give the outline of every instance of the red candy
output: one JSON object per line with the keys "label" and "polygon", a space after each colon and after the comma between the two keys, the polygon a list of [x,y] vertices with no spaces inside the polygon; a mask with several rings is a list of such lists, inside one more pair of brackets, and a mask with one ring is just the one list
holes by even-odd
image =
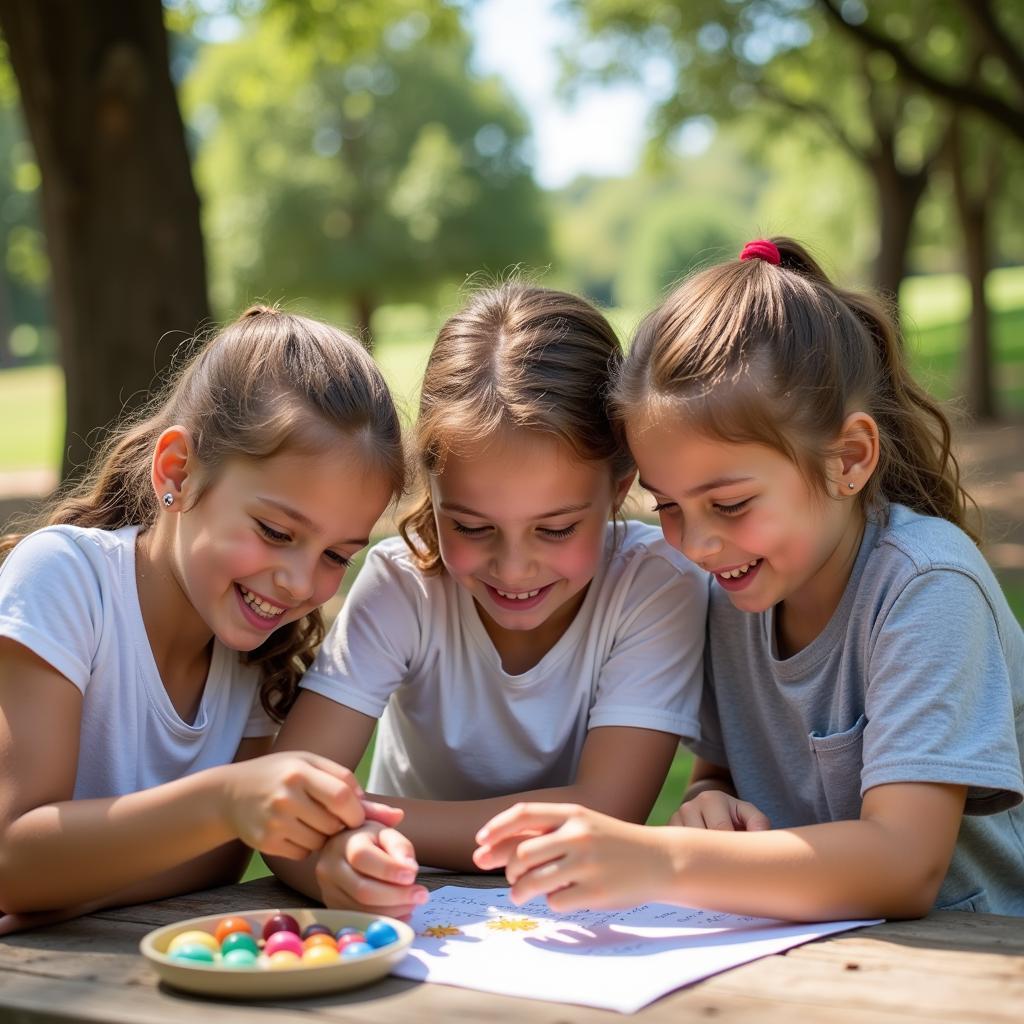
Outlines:
{"label": "red candy", "polygon": [[275,933],[283,931],[292,933],[298,936],[300,932],[300,928],[297,921],[291,915],[278,913],[274,915],[265,922],[262,931],[262,936],[266,941]]}

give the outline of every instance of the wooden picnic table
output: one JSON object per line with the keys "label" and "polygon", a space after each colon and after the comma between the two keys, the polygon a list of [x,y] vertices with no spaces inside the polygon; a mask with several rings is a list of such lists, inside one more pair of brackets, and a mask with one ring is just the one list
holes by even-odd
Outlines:
{"label": "wooden picnic table", "polygon": [[[138,950],[139,940],[148,930],[192,917],[270,907],[315,905],[274,880],[267,878],[154,903],[102,911],[77,920],[0,939],[0,1023],[19,1024],[73,1020],[119,1024],[160,1024],[198,1020],[205,1024],[294,1024],[512,1021],[536,1024],[625,1019],[614,1012],[489,994],[436,984],[418,983],[391,977],[363,989],[298,1000],[232,1002],[207,1000],[163,986]],[[734,969],[663,997],[634,1015],[641,1024],[701,1022],[774,1024],[870,1022],[874,1024],[941,1022],[1020,1022],[1024,1016],[1024,919],[969,913],[937,912],[920,921],[888,923],[820,940]],[[420,879],[430,889],[448,883],[483,887],[503,885],[502,877],[424,874]]]}

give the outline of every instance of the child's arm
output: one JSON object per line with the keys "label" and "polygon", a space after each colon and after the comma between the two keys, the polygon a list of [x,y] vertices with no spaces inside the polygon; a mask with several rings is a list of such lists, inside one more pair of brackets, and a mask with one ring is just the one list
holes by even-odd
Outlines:
{"label": "child's arm", "polygon": [[[49,925],[94,912],[105,907],[122,906],[159,900],[178,893],[196,891],[238,881],[251,857],[252,850],[239,841],[233,841],[166,871],[96,900],[55,910],[0,915],[0,935]],[[243,738],[234,761],[248,760],[269,753],[272,737]]]}
{"label": "child's arm", "polygon": [[[329,841],[318,855],[296,863],[268,857],[272,870],[287,884],[332,906],[358,906],[399,916],[410,912],[427,894],[414,884],[417,862],[463,870],[475,870],[472,858],[476,832],[484,821],[520,800],[575,801],[630,821],[644,821],[654,802],[678,744],[676,736],[651,730],[603,726],[590,731],[584,745],[574,785],[471,801],[432,801],[377,796],[405,812],[400,834],[372,823],[354,833],[342,834]],[[275,744],[275,750],[287,750],[298,746],[354,766],[363,754],[375,720],[313,692],[303,691],[288,717]]]}
{"label": "child's arm", "polygon": [[[267,856],[266,860],[276,876],[291,887],[332,907],[356,906],[368,912],[403,917],[427,898],[427,890],[414,884],[418,869],[414,847],[404,835],[377,822],[367,822],[363,827],[344,831],[330,839],[318,854],[298,860]],[[300,748],[325,753],[341,764],[357,766],[368,744],[377,720],[305,689],[288,715],[274,745],[275,752]],[[349,862],[362,864],[366,874],[357,873]]]}
{"label": "child's arm", "polygon": [[[733,913],[798,920],[921,916],[931,909],[952,857],[964,807],[967,787],[920,783],[882,785],[865,793],[860,819],[770,831],[738,833],[698,829],[637,827],[576,807],[522,804],[497,817],[480,831],[476,863],[485,870],[505,866],[515,900],[520,903],[543,894],[558,913],[583,908],[620,908],[648,901],[662,901]],[[532,832],[536,837],[523,840],[521,835]]]}
{"label": "child's arm", "polygon": [[751,803],[737,799],[730,770],[697,756],[695,760],[689,784],[680,807],[670,818],[669,825],[724,830],[741,830],[752,831],[770,828],[769,819]]}
{"label": "child's arm", "polygon": [[678,744],[678,736],[649,729],[607,726],[592,729],[585,740],[576,777],[571,785],[541,789],[470,801],[434,801],[387,797],[387,801],[405,812],[401,831],[412,840],[421,862],[457,870],[474,870],[473,854],[476,833],[484,822],[518,802],[539,801],[554,803],[573,802],[628,822],[643,822],[649,814],[667,773]]}
{"label": "child's arm", "polygon": [[105,899],[136,886],[177,869],[208,854],[189,881],[219,880],[238,855],[218,850],[236,839],[285,856],[304,856],[340,828],[361,824],[365,817],[360,790],[348,770],[309,754],[276,755],[209,769],[143,791],[113,798],[72,800],[77,767],[83,694],[43,660],[13,640],[0,639],[0,884],[0,908],[9,913],[61,909]]}

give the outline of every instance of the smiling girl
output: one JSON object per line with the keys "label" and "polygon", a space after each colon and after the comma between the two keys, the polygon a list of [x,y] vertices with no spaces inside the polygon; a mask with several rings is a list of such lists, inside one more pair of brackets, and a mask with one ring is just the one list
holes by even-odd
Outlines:
{"label": "smiling girl", "polygon": [[137,421],[117,430],[87,478],[59,497],[40,530],[2,539],[0,578],[0,870],[0,931],[61,916],[108,904],[144,901],[236,879],[252,847],[284,857],[303,857],[344,826],[361,825],[368,813],[393,824],[401,814],[360,802],[361,792],[350,771],[314,754],[268,754],[275,727],[294,700],[298,679],[323,631],[319,607],[336,592],[351,557],[368,542],[370,528],[403,484],[403,458],[398,416],[378,370],[358,342],[322,323],[265,309],[253,309],[214,338]]}
{"label": "smiling girl", "polygon": [[920,916],[935,908],[1024,914],[1024,636],[991,571],[964,526],[966,498],[950,448],[950,427],[940,408],[908,375],[897,329],[874,299],[835,287],[800,245],[782,238],[751,242],[735,260],[691,277],[642,323],[617,387],[617,401],[644,484],[654,495],[667,541],[712,576],[699,757],[684,804],[666,829],[643,829],[572,807],[522,806],[498,817],[481,831],[477,863],[486,869],[505,865],[517,901],[545,893],[556,910],[660,900],[736,913],[802,919]]}
{"label": "smiling girl", "polygon": [[404,537],[375,546],[303,687],[276,747],[309,749],[352,766],[362,754],[378,717],[380,723],[369,788],[407,812],[401,833],[373,824],[341,835],[304,864],[273,862],[281,878],[332,905],[357,904],[402,914],[426,896],[412,885],[417,859],[436,866],[470,869],[475,833],[485,819],[519,799],[575,800],[631,822],[646,819],[680,739],[695,733],[706,600],[706,579],[647,525],[612,522],[636,471],[607,414],[608,377],[622,359],[618,340],[604,318],[584,300],[556,291],[512,283],[482,293],[442,327],[426,370],[416,437],[426,486],[420,501],[401,526]]}

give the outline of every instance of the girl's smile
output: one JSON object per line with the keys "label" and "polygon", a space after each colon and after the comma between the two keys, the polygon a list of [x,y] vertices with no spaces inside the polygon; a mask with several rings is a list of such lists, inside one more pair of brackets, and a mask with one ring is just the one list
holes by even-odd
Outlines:
{"label": "girl's smile", "polygon": [[717,581],[726,591],[736,591],[743,590],[752,583],[764,559],[758,558],[741,565],[710,570]]}
{"label": "girl's smile", "polygon": [[605,552],[606,528],[616,497],[607,463],[580,461],[565,443],[538,431],[508,430],[471,449],[447,456],[443,470],[431,481],[440,553],[447,572],[473,596],[485,628],[500,653],[528,644],[538,661],[570,625]]}
{"label": "girl's smile", "polygon": [[[336,593],[350,558],[367,543],[371,528],[387,503],[389,486],[382,475],[369,471],[359,445],[341,439],[330,450],[313,455],[287,451],[263,460],[233,459],[217,469],[212,483],[190,508],[188,502],[191,479],[186,475],[175,514],[163,514],[154,529],[140,539],[143,560],[166,558],[168,571],[178,583],[179,601],[170,601],[164,592],[159,614],[146,616],[179,645],[190,635],[198,643],[211,633],[232,650],[245,651],[259,647],[274,630],[311,612]],[[148,584],[140,579],[140,594]]]}
{"label": "girl's smile", "polygon": [[785,602],[783,613],[788,648],[797,649],[824,627],[840,599],[858,547],[864,519],[858,503],[821,494],[787,456],[765,445],[725,442],[700,433],[687,423],[665,419],[629,425],[629,443],[639,466],[641,484],[654,493],[664,535],[673,546],[710,573],[739,610],[757,613]]}
{"label": "girl's smile", "polygon": [[243,606],[243,613],[246,617],[256,628],[272,630],[281,624],[284,615],[287,609],[273,605],[270,601],[236,582],[235,587],[241,599]]}

